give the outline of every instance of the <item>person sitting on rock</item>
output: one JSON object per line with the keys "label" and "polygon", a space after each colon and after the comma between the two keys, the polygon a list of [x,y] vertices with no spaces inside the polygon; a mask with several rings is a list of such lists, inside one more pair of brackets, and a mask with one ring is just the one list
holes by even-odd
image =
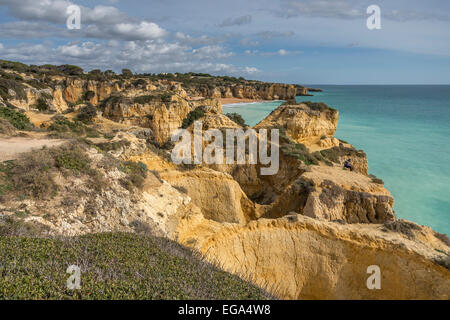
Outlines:
{"label": "person sitting on rock", "polygon": [[353,167],[351,163],[351,159],[347,159],[344,163],[344,168],[347,168],[351,170],[349,171],[353,171]]}

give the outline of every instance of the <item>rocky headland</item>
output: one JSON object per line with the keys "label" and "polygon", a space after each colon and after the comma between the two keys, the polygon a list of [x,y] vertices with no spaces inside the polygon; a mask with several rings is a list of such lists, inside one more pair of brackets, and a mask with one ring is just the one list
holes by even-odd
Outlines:
{"label": "rocky headland", "polygon": [[[339,111],[322,103],[294,102],[295,96],[308,95],[308,88],[296,85],[266,83],[226,77],[213,77],[206,74],[134,75],[124,71],[122,75],[96,70],[86,73],[76,66],[28,66],[2,60],[0,68],[0,142],[13,139],[16,146],[34,141],[34,147],[18,147],[19,152],[9,151],[7,162],[0,163],[0,234],[38,237],[77,236],[94,233],[119,232],[154,235],[172,240],[201,254],[203,258],[226,271],[252,281],[282,299],[448,299],[450,290],[450,242],[447,236],[413,222],[397,219],[393,210],[394,200],[381,179],[369,174],[368,160],[364,152],[334,137],[339,117]],[[204,129],[245,128],[223,113],[219,98],[239,98],[287,101],[256,125],[254,129],[279,129],[280,167],[276,175],[260,175],[260,165],[243,164],[177,165],[171,161],[171,132],[182,127],[192,131],[193,120],[202,120]],[[367,288],[367,268],[374,265],[381,269],[381,289]],[[343,170],[345,159],[352,159],[354,171]],[[44,139],[54,139],[56,145],[40,148]]]}

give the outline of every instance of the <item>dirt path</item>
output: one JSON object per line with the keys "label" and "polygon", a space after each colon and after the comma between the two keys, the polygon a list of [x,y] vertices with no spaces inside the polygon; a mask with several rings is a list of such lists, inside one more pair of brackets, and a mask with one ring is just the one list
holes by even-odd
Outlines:
{"label": "dirt path", "polygon": [[0,162],[8,160],[12,160],[17,158],[19,154],[41,148],[44,146],[50,147],[57,146],[63,144],[66,140],[46,139],[36,139],[17,137],[6,139],[0,139]]}

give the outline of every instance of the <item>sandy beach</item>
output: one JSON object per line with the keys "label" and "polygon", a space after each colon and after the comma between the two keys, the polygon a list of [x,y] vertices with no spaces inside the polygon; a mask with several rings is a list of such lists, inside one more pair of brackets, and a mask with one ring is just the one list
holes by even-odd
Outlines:
{"label": "sandy beach", "polygon": [[263,102],[267,100],[262,100],[239,98],[221,98],[218,100],[220,100],[222,104],[226,104],[243,103],[259,102]]}

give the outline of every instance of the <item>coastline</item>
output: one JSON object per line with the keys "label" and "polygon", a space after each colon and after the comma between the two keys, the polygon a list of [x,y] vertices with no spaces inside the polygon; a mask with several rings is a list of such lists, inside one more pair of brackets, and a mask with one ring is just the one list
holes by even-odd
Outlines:
{"label": "coastline", "polygon": [[222,104],[223,105],[233,104],[244,103],[248,103],[263,102],[267,102],[272,100],[249,99],[247,98],[219,98],[219,100]]}

